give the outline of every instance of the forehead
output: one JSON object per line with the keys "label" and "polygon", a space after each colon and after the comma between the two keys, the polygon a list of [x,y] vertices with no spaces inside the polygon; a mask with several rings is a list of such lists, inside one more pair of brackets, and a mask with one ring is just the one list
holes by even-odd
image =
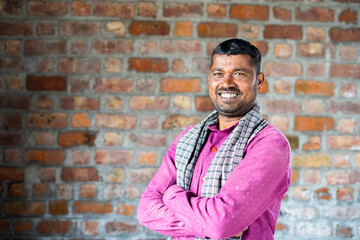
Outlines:
{"label": "forehead", "polygon": [[213,63],[211,67],[211,69],[216,68],[247,68],[251,69],[255,67],[252,64],[252,58],[248,55],[225,55],[215,54],[213,57]]}

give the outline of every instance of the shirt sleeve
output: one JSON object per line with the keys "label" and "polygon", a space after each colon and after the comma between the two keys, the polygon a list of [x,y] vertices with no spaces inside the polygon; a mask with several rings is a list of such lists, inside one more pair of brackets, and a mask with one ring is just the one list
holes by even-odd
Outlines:
{"label": "shirt sleeve", "polygon": [[290,184],[290,150],[289,145],[285,137],[279,134],[273,135],[269,134],[259,138],[251,143],[247,150],[243,159],[230,175],[218,194],[210,198],[197,196],[175,185],[168,188],[164,195],[164,204],[186,225],[195,222],[204,227],[202,235],[214,239],[227,238],[238,234],[248,227],[251,223],[265,212],[273,202],[283,197],[287,190]]}
{"label": "shirt sleeve", "polygon": [[183,222],[171,211],[168,208],[163,201],[163,195],[168,188],[176,184],[176,168],[174,163],[174,159],[176,147],[179,138],[184,134],[186,130],[176,138],[169,148],[163,159],[163,161],[157,172],[147,187],[144,193],[142,193],[138,207],[137,216],[140,224],[150,229],[158,232],[164,235],[178,237],[195,236],[194,230],[192,229],[191,225],[188,226]]}

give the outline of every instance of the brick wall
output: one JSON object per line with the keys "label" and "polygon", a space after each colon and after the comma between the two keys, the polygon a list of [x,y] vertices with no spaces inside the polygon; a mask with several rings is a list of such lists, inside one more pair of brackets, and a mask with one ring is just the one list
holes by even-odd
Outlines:
{"label": "brick wall", "polygon": [[268,79],[259,97],[264,113],[271,123],[283,131],[290,140],[292,148],[292,185],[284,199],[276,233],[276,239],[321,238],[325,239],[360,238],[360,101],[359,0],[313,0],[177,1],[77,1],[1,0],[0,8],[0,235],[12,239],[20,237],[31,239],[162,239],[158,235],[139,226],[136,217],[136,208],[140,195],[158,167],[167,148],[174,138],[184,127],[197,123],[213,109],[207,95],[206,81],[209,64],[209,55],[219,42],[229,38],[240,37],[252,41],[263,54],[262,68]]}

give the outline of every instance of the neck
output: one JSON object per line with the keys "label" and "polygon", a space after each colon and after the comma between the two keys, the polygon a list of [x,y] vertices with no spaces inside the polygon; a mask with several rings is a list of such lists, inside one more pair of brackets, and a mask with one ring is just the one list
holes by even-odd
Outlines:
{"label": "neck", "polygon": [[228,128],[232,126],[239,121],[242,117],[243,116],[239,117],[232,118],[220,115],[219,116],[219,127],[218,125],[219,130],[227,129]]}

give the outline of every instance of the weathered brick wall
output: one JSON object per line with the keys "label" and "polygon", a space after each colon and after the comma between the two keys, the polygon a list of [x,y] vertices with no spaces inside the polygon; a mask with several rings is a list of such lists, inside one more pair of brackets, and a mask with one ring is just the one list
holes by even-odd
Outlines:
{"label": "weathered brick wall", "polygon": [[277,239],[325,239],[360,238],[360,114],[359,0],[302,0],[186,1],[76,1],[66,0],[54,1],[0,0],[0,199],[0,235],[14,239],[21,236],[27,239],[156,239],[160,236],[139,226],[136,217],[136,208],[140,195],[158,167],[167,148],[177,134],[185,127],[197,123],[214,108],[208,100],[206,83],[210,53],[219,42],[228,38],[239,37],[252,41],[263,53],[263,68],[268,80],[258,99],[269,121],[283,131],[290,140],[292,148],[292,185],[283,203],[276,234]]}

